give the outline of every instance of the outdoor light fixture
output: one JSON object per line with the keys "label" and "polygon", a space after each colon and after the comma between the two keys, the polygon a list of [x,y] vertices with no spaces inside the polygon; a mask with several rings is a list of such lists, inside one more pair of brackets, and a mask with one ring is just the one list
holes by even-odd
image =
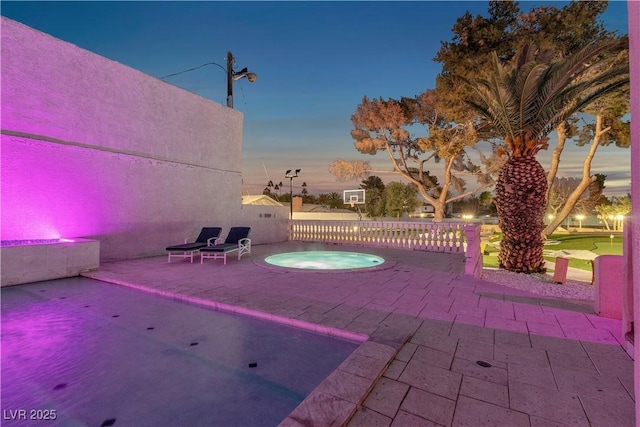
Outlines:
{"label": "outdoor light fixture", "polygon": [[233,82],[245,78],[251,82],[255,82],[257,79],[257,74],[248,71],[246,67],[237,72],[233,71],[233,61],[234,61],[232,53],[229,51],[227,55],[227,66],[226,68],[219,64],[214,62],[206,63],[196,67],[162,77],[159,79],[162,80],[188,72],[193,71],[208,65],[214,65],[220,68],[224,71],[226,71],[227,77],[227,105],[229,108],[233,108]]}
{"label": "outdoor light fixture", "polygon": [[285,178],[293,178],[298,177],[298,175],[301,171],[301,169],[296,169],[294,173],[292,175],[292,170],[287,170],[285,174]]}
{"label": "outdoor light fixture", "polygon": [[579,214],[580,215],[576,215],[576,218],[579,222],[579,230],[582,230],[582,223],[585,218],[585,215]]}
{"label": "outdoor light fixture", "polygon": [[229,108],[233,108],[233,82],[241,79],[246,78],[251,83],[257,81],[257,74],[248,71],[246,67],[238,72],[233,72],[233,61],[234,61],[232,53],[229,51],[227,55],[227,105]]}
{"label": "outdoor light fixture", "polygon": [[289,178],[290,180],[290,221],[293,217],[293,195],[292,184],[293,178],[296,178],[301,171],[301,169],[295,169],[295,172],[292,173],[292,170],[287,170],[285,173],[285,178]]}

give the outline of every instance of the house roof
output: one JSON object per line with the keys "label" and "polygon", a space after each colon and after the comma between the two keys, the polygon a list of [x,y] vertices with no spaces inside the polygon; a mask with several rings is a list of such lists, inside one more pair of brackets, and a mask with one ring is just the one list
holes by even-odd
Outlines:
{"label": "house roof", "polygon": [[283,204],[277,201],[266,195],[242,195],[242,204],[247,205],[252,205],[273,206],[284,206]]}

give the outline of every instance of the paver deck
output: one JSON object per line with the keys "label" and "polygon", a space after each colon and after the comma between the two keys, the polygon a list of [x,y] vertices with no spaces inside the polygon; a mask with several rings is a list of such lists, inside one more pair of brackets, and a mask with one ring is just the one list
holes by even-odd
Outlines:
{"label": "paver deck", "polygon": [[[634,426],[633,362],[621,347],[621,321],[595,316],[591,303],[546,298],[464,275],[464,260],[461,255],[289,242],[254,246],[251,257],[228,260],[227,265],[207,259],[203,265],[182,261],[167,263],[165,256],[109,263],[87,276],[213,306],[321,331],[366,340],[330,377],[326,379],[280,426],[549,426]],[[310,249],[346,250],[372,253],[383,257],[387,262],[373,271],[345,272],[293,271],[267,266],[263,261],[269,254]]]}

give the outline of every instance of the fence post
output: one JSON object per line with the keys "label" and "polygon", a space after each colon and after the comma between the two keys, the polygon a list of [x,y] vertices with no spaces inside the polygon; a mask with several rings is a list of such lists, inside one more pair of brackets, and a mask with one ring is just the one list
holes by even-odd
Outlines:
{"label": "fence post", "polygon": [[473,276],[475,278],[480,278],[483,270],[483,255],[480,249],[480,236],[481,224],[469,224],[464,226],[466,242],[465,261],[465,274]]}

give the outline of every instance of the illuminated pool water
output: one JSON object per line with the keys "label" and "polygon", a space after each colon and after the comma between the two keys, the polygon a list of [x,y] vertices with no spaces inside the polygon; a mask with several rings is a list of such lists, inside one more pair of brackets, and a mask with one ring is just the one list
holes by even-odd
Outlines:
{"label": "illuminated pool water", "polygon": [[0,423],[3,427],[44,426],[133,426],[140,427],[209,426],[216,427],[277,426],[328,376],[358,347],[359,343],[340,339],[250,317],[219,311],[81,277],[2,288],[0,327],[2,342],[0,366],[3,419]]}
{"label": "illuminated pool water", "polygon": [[385,260],[381,257],[369,254],[352,252],[334,251],[303,251],[284,253],[269,256],[265,260],[266,263],[281,267],[300,269],[331,270],[371,268],[382,265]]}

